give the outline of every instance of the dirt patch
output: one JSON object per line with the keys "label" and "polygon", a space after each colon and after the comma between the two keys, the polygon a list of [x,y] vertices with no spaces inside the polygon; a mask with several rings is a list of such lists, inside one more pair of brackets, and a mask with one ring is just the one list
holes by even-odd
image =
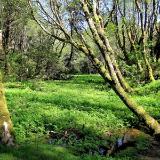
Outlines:
{"label": "dirt patch", "polygon": [[142,160],[160,160],[160,142],[155,140],[152,140],[151,142],[151,146],[150,147],[146,152],[141,155],[138,155],[139,159]]}

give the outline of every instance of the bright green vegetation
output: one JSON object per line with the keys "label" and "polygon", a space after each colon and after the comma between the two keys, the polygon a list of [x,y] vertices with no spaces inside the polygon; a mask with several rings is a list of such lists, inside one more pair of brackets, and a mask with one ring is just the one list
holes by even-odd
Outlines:
{"label": "bright green vegetation", "polygon": [[[43,81],[15,82],[9,82],[5,84],[6,88],[6,95],[9,108],[13,121],[16,140],[18,144],[14,149],[12,147],[11,149],[2,147],[0,149],[0,160],[44,160],[104,160],[127,160],[131,159],[133,160],[137,153],[147,148],[149,144],[145,139],[140,139],[138,144],[133,148],[129,148],[117,154],[117,156],[113,158],[102,157],[96,154],[100,145],[108,145],[115,141],[121,134],[121,131],[138,122],[137,118],[124,106],[120,100],[110,88],[109,86],[105,85],[100,76],[94,75],[84,75],[80,76],[76,76],[70,80],[64,81]],[[144,106],[147,111],[155,117],[160,119],[160,99],[159,101],[160,93],[159,89],[160,87],[160,81],[156,81],[148,85],[138,88],[133,96],[138,102]],[[53,131],[64,134],[64,131],[74,130],[74,132],[68,132],[69,136],[66,139],[62,137],[53,141],[49,145],[47,137],[49,131]],[[104,136],[104,133],[109,132],[113,133],[111,137]],[[84,135],[82,138],[77,139],[78,134]]]}

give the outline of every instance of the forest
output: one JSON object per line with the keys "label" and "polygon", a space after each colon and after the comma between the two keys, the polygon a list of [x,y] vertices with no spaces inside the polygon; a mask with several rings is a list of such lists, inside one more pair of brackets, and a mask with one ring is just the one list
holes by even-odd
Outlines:
{"label": "forest", "polygon": [[160,160],[160,0],[0,0],[0,117],[0,160]]}

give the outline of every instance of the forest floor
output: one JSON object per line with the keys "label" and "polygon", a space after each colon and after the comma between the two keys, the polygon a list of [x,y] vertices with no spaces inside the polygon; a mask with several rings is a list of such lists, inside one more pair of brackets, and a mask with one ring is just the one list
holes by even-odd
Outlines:
{"label": "forest floor", "polygon": [[160,142],[153,140],[150,145],[150,147],[148,150],[147,149],[145,154],[139,154],[140,159],[143,160],[160,160]]}
{"label": "forest floor", "polygon": [[[132,113],[125,107],[121,101],[104,81],[97,75],[82,75],[78,76],[74,76],[71,80],[51,81],[32,80],[27,82],[8,82],[5,84],[7,101],[8,105],[14,125],[14,133],[16,141],[16,146],[13,148],[5,148],[4,146],[0,146],[0,160],[132,160],[152,158],[153,160],[159,157],[160,147],[155,141],[144,138],[138,139],[135,146],[121,150],[112,157],[107,157],[99,155],[99,147],[104,146],[108,147],[113,143],[115,143],[118,138],[123,136],[124,132],[129,128],[135,127],[147,133],[148,133],[148,129],[144,127]],[[144,106],[147,111],[156,119],[160,119],[160,81],[153,82],[144,86],[139,85],[131,96],[140,104]]]}

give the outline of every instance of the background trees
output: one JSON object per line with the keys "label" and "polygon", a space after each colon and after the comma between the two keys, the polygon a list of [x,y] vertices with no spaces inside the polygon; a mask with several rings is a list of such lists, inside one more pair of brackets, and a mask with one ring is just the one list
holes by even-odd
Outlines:
{"label": "background trees", "polygon": [[[48,143],[60,144],[70,149],[82,159],[81,155],[86,159],[85,155],[100,154],[101,147],[106,152],[115,141],[117,137],[124,137],[125,128],[136,127],[146,131],[159,137],[160,133],[159,116],[159,92],[160,80],[156,81],[159,75],[158,71],[159,65],[159,18],[158,20],[159,1],[140,1],[116,0],[112,1],[100,0],[55,0],[17,1],[14,0],[10,1],[3,1],[1,20],[1,24],[3,49],[0,55],[1,61],[0,65],[5,77],[7,92],[6,96],[9,104],[9,112],[6,105],[2,83],[0,89],[1,93],[0,102],[0,128],[2,131],[1,138],[3,143],[12,143],[12,138],[11,134],[12,126],[10,115],[12,116],[15,132],[16,142],[20,144],[17,149],[11,151],[17,159],[25,156],[26,159],[32,159],[28,153],[24,150],[21,144],[31,143],[36,146],[32,148],[30,145],[32,151],[37,148],[36,152],[33,156],[37,154],[41,157],[51,157],[48,159],[57,159],[53,156],[39,155],[39,148],[37,138],[44,148]],[[78,73],[89,73],[89,75],[74,75]],[[90,73],[98,73],[102,76],[96,75],[90,75]],[[140,138],[145,144],[142,148],[144,149],[147,143]],[[55,79],[57,81],[43,81]],[[52,154],[56,153],[51,149]],[[142,88],[141,83],[145,84]],[[5,126],[9,126],[6,130]]]}
{"label": "background trees", "polygon": [[[70,73],[83,72],[81,73],[96,72],[88,64],[90,63],[89,60],[80,55],[80,54],[76,49],[73,54],[73,52],[70,48],[74,48],[66,43],[60,43],[52,37],[43,32],[40,27],[38,27],[32,19],[29,7],[26,1],[11,1],[2,1],[2,6],[1,10],[3,14],[1,16],[1,28],[3,36],[3,45],[4,51],[2,56],[1,54],[1,67],[6,75],[12,79],[23,80],[35,78],[52,79],[60,79],[67,78],[66,74]],[[59,33],[56,34],[59,35]]]}
{"label": "background trees", "polygon": [[[41,3],[40,1],[36,1],[35,5],[39,8],[39,13],[42,15],[40,20],[35,14],[33,10],[31,0],[29,3],[32,9],[32,13],[35,20],[44,31],[51,36],[56,39],[64,43],[68,43],[70,44],[80,51],[82,51],[91,61],[95,67],[104,79],[104,80],[110,84],[113,89],[130,110],[146,123],[146,125],[150,127],[154,131],[156,135],[160,135],[160,126],[158,122],[148,114],[145,111],[142,107],[137,105],[129,96],[127,92],[132,91],[131,90],[128,84],[125,80],[120,69],[116,59],[116,51],[112,49],[106,32],[105,23],[103,17],[103,13],[108,13],[105,10],[105,1],[97,1],[95,0],[91,2],[86,0],[80,1],[68,1],[70,2],[62,1],[48,1],[51,3]],[[135,24],[138,29],[140,33],[138,43],[139,50],[142,55],[148,76],[150,80],[154,80],[152,69],[148,60],[146,47],[147,23],[148,18],[147,14],[148,8],[148,2],[144,1],[144,2],[135,1],[136,10],[140,19],[137,24],[137,17],[135,17]],[[126,57],[126,40],[125,35],[128,35],[131,41],[134,43],[129,29],[126,34],[124,29],[125,25],[125,21],[127,21],[125,6],[125,1],[123,1],[122,26],[122,39],[123,43],[121,42],[121,38],[117,35],[120,48],[121,48]],[[102,62],[95,53],[86,39],[86,32],[89,28],[90,41],[96,46],[98,54],[102,56],[103,60]],[[70,23],[67,21],[69,17],[76,19],[76,25],[74,25],[74,29],[76,36],[75,38],[72,34],[73,33],[68,31],[73,29],[68,27]],[[76,17],[71,17],[70,10],[67,10],[69,6],[73,7],[79,10],[80,18],[77,19],[77,13],[71,15]],[[118,11],[115,12],[116,23],[117,31],[119,31],[118,27],[118,18],[119,18]],[[113,5],[116,5],[112,8],[118,8],[118,2],[114,1]],[[140,7],[144,5],[145,9],[144,14]],[[81,26],[81,30],[79,29],[79,25]],[[55,34],[59,32],[59,36]],[[136,48],[134,48],[134,52],[136,52]],[[131,45],[134,47],[135,43]],[[119,14],[121,14],[120,9]],[[72,12],[74,13],[74,9]],[[54,30],[54,32],[51,31]]]}
{"label": "background trees", "polygon": [[[158,67],[158,63],[155,63],[154,64],[155,58],[156,53],[153,51],[155,46],[156,40],[155,35],[158,33],[156,28],[158,27],[158,21],[157,16],[158,18],[159,1],[134,1],[130,2],[126,1],[114,1],[113,5],[114,7],[114,15],[112,19],[112,23],[114,24],[116,29],[115,29],[117,40],[118,46],[121,50],[122,51],[125,62],[130,66],[136,65],[142,76],[144,78],[147,80],[154,81],[155,74],[154,72],[156,69],[155,65],[156,66]],[[154,66],[153,68],[153,62]]]}
{"label": "background trees", "polygon": [[[117,62],[122,68],[122,74],[126,76],[132,76],[133,82],[138,82],[151,81],[159,77],[159,57],[158,46],[159,42],[158,37],[159,33],[158,18],[159,1],[154,0],[150,2],[144,1],[138,1],[116,0],[107,2],[99,1],[99,4],[105,4],[101,8],[100,13],[103,19],[104,27],[111,45],[116,51],[116,56]],[[5,38],[3,43],[6,53],[1,56],[2,62],[1,64],[5,71],[5,73],[10,72],[10,77],[23,80],[21,79],[35,78],[37,70],[32,69],[27,69],[27,66],[31,61],[38,66],[37,61],[32,56],[34,48],[40,46],[45,48],[45,45],[40,44],[36,37],[46,37],[46,39],[55,39],[51,36],[46,36],[41,29],[37,27],[31,16],[29,7],[26,1],[20,0],[22,1],[2,1],[3,6],[1,18],[1,22],[3,25],[3,34]],[[61,44],[57,41],[54,41],[58,47],[52,46],[52,52],[62,52],[60,60],[64,66],[59,74],[80,72],[85,73],[95,73],[96,71],[90,67],[90,61],[83,56],[73,45],[65,43]],[[77,35],[76,31],[84,33],[86,30],[85,37],[89,42],[91,46],[97,49],[90,37],[91,33],[85,23],[86,23],[81,12],[75,9],[79,9],[71,2],[67,2],[73,4],[71,5],[58,8],[60,10],[64,8],[68,13],[63,12],[65,20],[64,19],[68,31],[72,37],[76,37]],[[38,11],[36,15],[47,29],[54,28],[54,32],[57,32],[57,28],[52,26],[52,12],[49,8],[54,5],[52,1],[47,4],[40,5],[38,1],[36,9]],[[22,57],[28,62],[23,66],[21,72],[17,67],[22,64],[17,63]],[[8,25],[5,24],[9,16]],[[41,12],[37,9],[41,7]],[[145,39],[143,33],[145,29]],[[24,72],[24,77],[20,74]],[[44,11],[42,5],[45,5]],[[46,18],[45,14],[49,14]],[[33,68],[31,64],[29,68]],[[53,78],[56,76],[49,76]],[[43,72],[40,77],[42,78]],[[56,34],[62,34],[61,32]],[[57,78],[62,76],[59,75]],[[59,2],[63,4],[64,2]],[[102,58],[102,56],[97,58]],[[77,31],[74,29],[77,28]],[[43,68],[48,66],[44,66]]]}

